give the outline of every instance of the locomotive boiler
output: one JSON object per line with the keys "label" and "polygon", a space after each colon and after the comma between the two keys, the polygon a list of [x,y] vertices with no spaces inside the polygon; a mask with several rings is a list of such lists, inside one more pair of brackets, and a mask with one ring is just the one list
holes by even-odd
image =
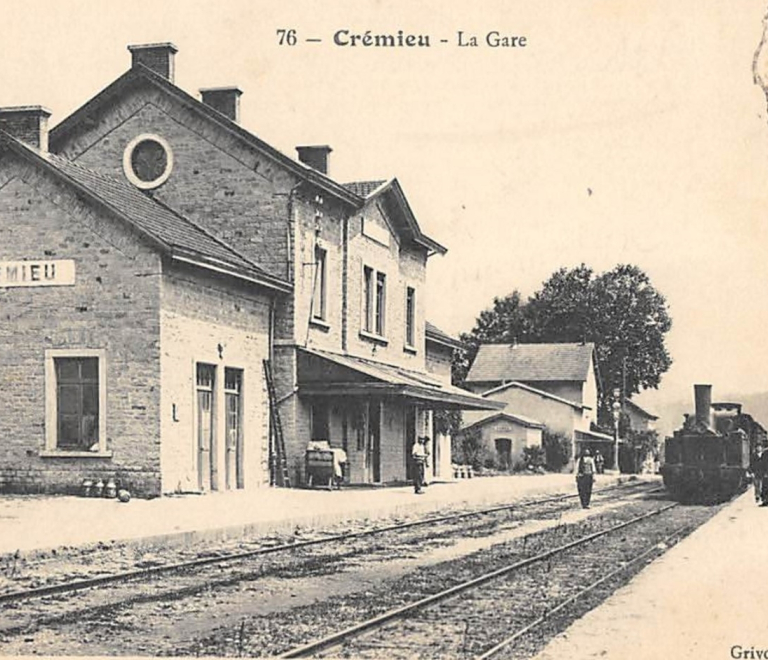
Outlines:
{"label": "locomotive boiler", "polygon": [[662,471],[665,486],[672,497],[680,501],[708,503],[726,500],[744,489],[748,482],[750,464],[757,444],[765,441],[765,429],[748,414],[742,412],[742,406],[738,403],[711,403],[712,385],[694,385],[695,395],[695,415],[687,415],[684,423],[665,444],[665,461]]}

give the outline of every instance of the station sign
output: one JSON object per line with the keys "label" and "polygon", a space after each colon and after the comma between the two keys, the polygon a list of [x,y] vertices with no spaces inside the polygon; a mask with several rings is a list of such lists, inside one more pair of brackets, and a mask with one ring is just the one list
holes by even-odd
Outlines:
{"label": "station sign", "polygon": [[0,261],[0,288],[21,287],[35,287],[70,286],[75,284],[75,260],[26,260],[24,261]]}

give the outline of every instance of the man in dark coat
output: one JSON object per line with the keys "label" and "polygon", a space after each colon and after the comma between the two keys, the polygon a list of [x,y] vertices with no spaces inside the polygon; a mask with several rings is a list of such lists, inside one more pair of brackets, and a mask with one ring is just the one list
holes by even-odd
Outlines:
{"label": "man in dark coat", "polygon": [[576,477],[577,486],[582,508],[589,508],[591,497],[596,467],[589,448],[585,448],[577,462]]}

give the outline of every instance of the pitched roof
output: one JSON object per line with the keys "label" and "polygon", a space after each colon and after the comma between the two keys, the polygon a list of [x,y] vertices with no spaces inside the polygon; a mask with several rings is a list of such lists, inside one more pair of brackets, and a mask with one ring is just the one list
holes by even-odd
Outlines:
{"label": "pitched roof", "polygon": [[[472,410],[498,410],[504,407],[503,403],[482,397],[444,382],[427,373],[413,371],[394,365],[378,362],[364,358],[317,349],[302,348],[298,349],[300,357],[298,374],[299,390],[309,394],[321,396],[343,396],[352,392],[358,395],[368,392],[375,396],[405,396],[417,400],[442,403],[444,408],[458,408]],[[326,368],[305,372],[303,358],[322,360],[325,364],[343,367],[343,375]]]}
{"label": "pitched roof", "polygon": [[14,153],[45,167],[129,223],[141,234],[148,238],[171,257],[188,260],[268,285],[287,290],[290,285],[275,278],[255,264],[203,230],[197,225],[127,183],[90,170],[59,156],[47,153],[43,154],[0,130],[0,143],[9,147]]}
{"label": "pitched roof", "polygon": [[467,382],[542,381],[587,381],[594,351],[594,343],[543,343],[538,344],[487,344],[481,345],[467,377]]}
{"label": "pitched roof", "polygon": [[392,178],[372,191],[365,199],[365,204],[370,204],[381,199],[390,219],[397,224],[397,231],[411,239],[415,243],[419,244],[437,254],[445,254],[448,250],[439,243],[423,233],[406,197],[402,187],[396,177]]}
{"label": "pitched roof", "polygon": [[342,184],[342,186],[356,195],[362,198],[368,197],[371,193],[383,185],[387,181],[384,179],[380,180],[350,182]]}
{"label": "pitched roof", "polygon": [[476,421],[468,425],[461,428],[462,431],[485,425],[489,423],[501,420],[506,420],[517,423],[528,428],[544,428],[545,425],[540,421],[515,413],[499,412],[489,414],[488,416],[482,417]]}
{"label": "pitched roof", "polygon": [[442,330],[428,321],[425,321],[425,331],[427,340],[433,341],[447,345],[453,348],[461,348],[462,344],[461,341]]}
{"label": "pitched roof", "polygon": [[641,416],[645,417],[650,420],[657,420],[659,417],[645,410],[632,400],[627,398],[624,401],[625,406],[628,406],[632,408]]}
{"label": "pitched roof", "polygon": [[551,400],[559,402],[578,410],[593,408],[590,406],[566,399],[550,393],[546,391],[535,388],[520,382],[509,382],[486,391],[481,394],[482,397],[488,397],[511,388],[523,390]]}
{"label": "pitched roof", "polygon": [[289,157],[248,131],[226,116],[190,95],[162,76],[156,73],[141,63],[137,63],[95,96],[51,129],[49,138],[51,151],[56,151],[65,137],[79,126],[91,122],[93,116],[103,105],[114,103],[114,99],[125,89],[139,81],[145,81],[171,95],[195,112],[202,115],[260,152],[274,159],[289,170],[310,181],[340,199],[354,206],[361,205],[361,199],[356,195],[320,172]]}
{"label": "pitched roof", "polygon": [[290,171],[324,190],[354,208],[361,208],[371,192],[390,190],[395,197],[405,219],[405,229],[414,241],[437,253],[443,254],[447,251],[445,247],[427,236],[422,232],[396,179],[350,183],[345,185],[340,184],[321,172],[284,154],[221,113],[188,94],[164,77],[156,73],[141,63],[136,63],[125,73],[62,121],[51,130],[49,138],[52,152],[58,150],[65,137],[79,126],[92,121],[92,116],[105,104],[113,103],[115,98],[125,89],[140,81],[146,82],[176,98],[188,108],[216,124],[250,147],[271,158]]}

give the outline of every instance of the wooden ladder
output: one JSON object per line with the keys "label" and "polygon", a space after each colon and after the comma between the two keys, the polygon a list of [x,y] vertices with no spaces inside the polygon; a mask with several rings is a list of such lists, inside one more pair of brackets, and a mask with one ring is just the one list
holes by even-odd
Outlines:
{"label": "wooden ladder", "polygon": [[263,362],[265,378],[268,392],[270,408],[270,477],[272,485],[289,488],[291,487],[283,431],[278,408],[270,361],[266,358]]}

